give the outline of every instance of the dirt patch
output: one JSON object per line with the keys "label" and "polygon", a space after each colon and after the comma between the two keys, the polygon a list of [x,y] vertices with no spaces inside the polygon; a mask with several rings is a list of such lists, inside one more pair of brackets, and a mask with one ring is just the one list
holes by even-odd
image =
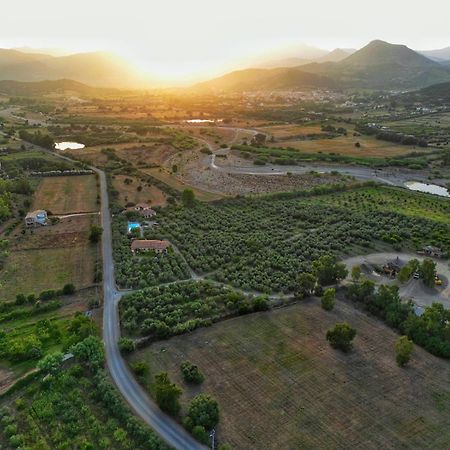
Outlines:
{"label": "dirt patch", "polygon": [[65,214],[83,212],[97,211],[100,207],[97,203],[97,183],[95,175],[53,177],[43,178],[38,187],[33,198],[33,209],[43,209],[49,211],[53,214]]}
{"label": "dirt patch", "polygon": [[[112,180],[113,186],[119,193],[118,201],[123,206],[130,202],[136,203],[148,203],[153,206],[165,206],[167,197],[165,193],[155,186],[142,182],[138,178],[124,175],[115,175]],[[141,186],[141,190],[137,189]]]}
{"label": "dirt patch", "polygon": [[[318,449],[347,448],[388,449],[409,448],[448,448],[450,444],[450,431],[448,427],[450,389],[448,385],[450,374],[450,362],[439,359],[416,347],[408,368],[399,368],[395,362],[394,343],[398,335],[379,321],[370,317],[347,304],[339,303],[333,312],[324,312],[315,300],[287,308],[230,320],[206,329],[158,343],[133,355],[132,360],[146,360],[150,366],[152,376],[161,371],[168,371],[172,379],[184,388],[182,402],[185,409],[189,400],[200,391],[210,393],[218,399],[221,413],[218,435],[220,440],[230,442],[235,449],[295,449],[299,448]],[[337,322],[349,322],[357,331],[353,350],[348,354],[332,349],[325,340],[325,332]],[[187,386],[182,380],[179,367],[185,359],[197,364],[206,377],[201,388]]]}

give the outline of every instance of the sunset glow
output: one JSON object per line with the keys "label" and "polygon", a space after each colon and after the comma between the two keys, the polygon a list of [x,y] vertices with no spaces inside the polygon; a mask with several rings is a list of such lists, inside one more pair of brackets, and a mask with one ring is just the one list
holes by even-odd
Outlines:
{"label": "sunset glow", "polygon": [[183,1],[171,0],[164,2],[133,0],[126,2],[100,0],[94,2],[86,0],[71,3],[43,0],[39,2],[28,2],[25,15],[22,2],[8,4],[8,20],[3,24],[0,46],[6,48],[28,46],[43,48],[64,48],[71,52],[105,50],[112,51],[129,60],[154,79],[168,82],[185,83],[214,76],[235,68],[249,66],[267,53],[293,49],[289,56],[295,56],[295,46],[304,43],[331,50],[337,47],[359,47],[376,38],[405,43],[415,49],[438,48],[447,44],[443,30],[447,28],[448,3],[442,0],[430,0],[425,11],[421,5],[409,4],[408,21],[401,21],[405,7],[399,3],[382,0],[368,13],[361,3],[354,0],[320,3],[283,0],[267,4],[254,0],[245,2],[234,0],[223,3],[201,0]]}

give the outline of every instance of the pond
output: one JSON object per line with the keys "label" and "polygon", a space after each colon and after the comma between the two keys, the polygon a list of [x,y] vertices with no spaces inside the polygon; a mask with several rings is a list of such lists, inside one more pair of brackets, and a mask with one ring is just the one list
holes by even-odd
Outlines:
{"label": "pond", "polygon": [[206,123],[210,123],[223,122],[223,119],[219,119],[215,120],[211,119],[188,119],[190,120],[185,120],[186,123],[197,124]]}
{"label": "pond", "polygon": [[418,191],[432,194],[444,197],[450,197],[450,194],[447,188],[438,185],[432,184],[421,183],[421,182],[410,181],[405,183],[405,186],[409,189],[414,191]]}
{"label": "pond", "polygon": [[68,150],[66,149],[72,150],[81,149],[85,147],[85,145],[80,143],[74,142],[57,142],[59,143],[55,143],[55,149],[60,150]]}

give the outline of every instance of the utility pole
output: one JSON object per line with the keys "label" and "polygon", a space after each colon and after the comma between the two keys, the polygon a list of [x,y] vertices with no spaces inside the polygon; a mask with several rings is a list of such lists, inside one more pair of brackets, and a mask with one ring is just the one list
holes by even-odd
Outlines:
{"label": "utility pole", "polygon": [[212,440],[212,447],[211,445],[212,450],[215,450],[215,429],[213,428],[210,434],[210,436]]}

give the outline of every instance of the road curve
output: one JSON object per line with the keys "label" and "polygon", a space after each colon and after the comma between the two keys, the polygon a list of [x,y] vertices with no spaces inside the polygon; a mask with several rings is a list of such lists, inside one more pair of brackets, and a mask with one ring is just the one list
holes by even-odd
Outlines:
{"label": "road curve", "polygon": [[[178,450],[205,450],[206,448],[199,443],[181,426],[171,418],[161,411],[154,401],[149,397],[142,387],[138,384],[121,355],[118,346],[118,340],[120,336],[120,324],[118,306],[121,297],[124,293],[117,290],[115,282],[112,248],[112,235],[108,193],[105,172],[95,167],[89,167],[99,175],[101,204],[101,225],[103,229],[102,242],[104,299],[103,310],[103,339],[105,347],[107,367],[114,382],[125,399],[135,413],[163,440],[172,447]],[[71,162],[77,162],[70,158],[44,148],[35,146],[45,152]]]}
{"label": "road curve", "polygon": [[112,249],[112,241],[111,222],[105,173],[99,169],[93,168],[99,175],[101,200],[101,223],[103,230],[102,243],[103,265],[104,308],[103,317],[103,338],[105,346],[107,367],[116,385],[135,413],[143,419],[167,444],[179,450],[202,450],[206,448],[200,444],[185,430],[179,424],[162,412],[159,408],[148,396],[142,387],[138,384],[121,355],[117,344],[120,334],[118,306],[122,293],[117,290],[115,282]]}

